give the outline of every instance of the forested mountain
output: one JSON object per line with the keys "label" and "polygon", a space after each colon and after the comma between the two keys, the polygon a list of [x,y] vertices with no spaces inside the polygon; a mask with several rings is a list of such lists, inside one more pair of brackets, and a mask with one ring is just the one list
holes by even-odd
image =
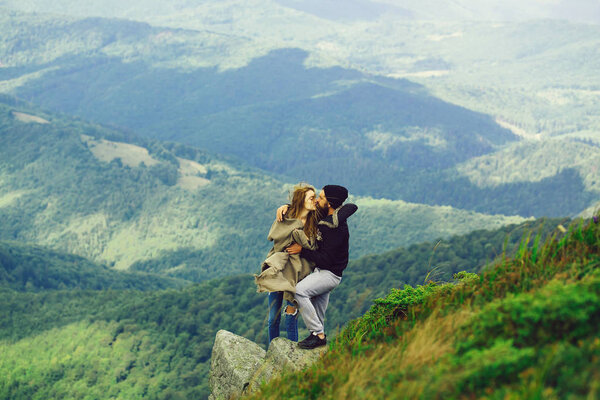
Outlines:
{"label": "forested mountain", "polygon": [[[32,80],[14,91],[16,95],[55,110],[77,115],[93,121],[124,127],[141,135],[187,143],[216,153],[233,155],[262,169],[313,182],[335,181],[353,188],[357,194],[400,198],[394,190],[384,189],[394,182],[407,183],[402,177],[427,168],[445,168],[473,157],[489,153],[499,146],[516,139],[510,131],[497,125],[491,118],[435,99],[418,86],[404,80],[380,79],[356,71],[339,68],[305,68],[303,63],[308,53],[295,49],[276,51],[250,62],[246,67],[227,71],[205,68],[190,71],[160,68],[148,62],[154,51],[141,60],[130,62],[104,53],[107,46],[145,42],[160,34],[161,29],[115,21],[85,20],[74,27],[45,25],[48,34],[72,40],[73,28],[87,38],[94,32],[102,37],[90,48],[95,54],[83,53],[56,60],[44,66],[45,71],[41,79]],[[375,185],[369,185],[365,176],[379,176]],[[119,34],[115,38],[114,24]]]}
{"label": "forested mountain", "polygon": [[[433,289],[460,271],[479,272],[501,255],[517,254],[509,274],[492,268],[482,279],[463,274],[456,288],[479,282],[473,293],[533,288],[549,279],[588,279],[593,273],[597,231],[572,224],[566,239],[539,247],[545,237],[562,237],[569,219],[524,219],[533,216],[570,217],[583,211],[596,213],[600,190],[597,174],[600,163],[600,56],[600,25],[535,18],[561,16],[597,23],[595,6],[564,9],[566,2],[519,1],[349,0],[342,7],[331,1],[260,0],[94,1],[0,0],[0,215],[0,398],[20,399],[77,398],[206,398],[210,351],[216,330],[226,329],[263,344],[266,340],[266,295],[256,293],[252,275],[272,245],[265,239],[277,206],[286,202],[294,183],[307,180],[318,188],[327,183],[346,184],[359,210],[350,220],[350,263],[340,287],[333,292],[327,322],[331,334],[369,309],[372,301],[392,290],[383,303],[385,324],[395,319],[404,294]],[[535,359],[536,350],[512,348],[513,336],[480,328],[503,341],[491,349],[469,348],[471,356],[453,360],[468,367],[464,375],[442,362],[431,389],[476,384],[490,371],[493,384]],[[580,291],[598,284],[592,280],[590,286],[569,286],[551,309],[552,286],[539,294],[515,293],[503,306],[528,309],[535,299],[548,326],[565,319],[561,309],[595,319],[596,308],[577,309]],[[388,328],[365,335],[366,347],[350,347],[350,353],[385,345]],[[563,343],[542,348],[549,357],[579,355],[584,351]],[[492,326],[502,313],[495,309],[482,315]],[[369,313],[341,336],[371,323]],[[404,369],[395,376],[409,383],[412,371]],[[404,284],[423,285],[414,292],[399,290]],[[598,342],[581,338],[594,355]],[[449,383],[439,377],[449,370],[457,374]],[[503,361],[499,367],[487,365],[488,359]],[[552,260],[544,269],[537,256]],[[556,265],[570,272],[554,275]],[[469,395],[484,393],[478,385]]]}
{"label": "forested mountain", "polygon": [[[187,72],[168,71],[137,63],[127,64],[107,57],[81,58],[74,65],[47,72],[42,80],[15,91],[17,95],[48,107],[98,122],[105,121],[145,135],[192,144],[216,153],[234,155],[260,168],[296,177],[308,175],[309,180],[343,179],[362,194],[380,194],[361,184],[363,177],[354,175],[379,173],[386,182],[403,170],[447,167],[475,156],[486,154],[516,138],[510,131],[499,126],[489,117],[434,99],[420,87],[405,80],[381,80],[352,70],[305,68],[302,63],[308,54],[295,49],[274,52],[253,61],[244,68],[223,72],[210,68]],[[322,170],[345,170],[350,168],[360,171],[332,177]],[[77,97],[59,95],[59,93],[77,93]],[[317,162],[324,163],[320,169],[314,168]]]}
{"label": "forested mountain", "polygon": [[[195,281],[242,272],[255,272],[271,246],[266,237],[277,207],[287,202],[290,185],[280,179],[239,163],[182,145],[129,137],[122,132],[43,112],[7,97],[0,107],[0,239],[41,244],[121,269],[132,268]],[[517,217],[491,216],[444,207],[432,207],[402,202],[353,197],[362,211],[351,219],[353,258],[440,236],[462,233],[478,228],[495,227],[523,220]]]}
{"label": "forested mountain", "polygon": [[[203,398],[207,396],[207,376],[212,343],[217,330],[226,329],[263,344],[266,340],[266,295],[256,293],[252,275],[242,275],[222,278],[177,290],[171,289],[160,291],[106,290],[111,283],[98,281],[97,290],[43,290],[36,293],[0,288],[0,372],[4,378],[0,383],[0,397],[15,399],[51,398],[65,396],[72,398],[97,397],[157,398]],[[327,324],[333,337],[337,329],[369,308],[371,300],[385,293],[392,287],[400,288],[405,284],[422,284],[426,278],[435,281],[449,280],[454,272],[462,270],[476,272],[502,254],[514,254],[524,234],[540,232],[544,236],[553,233],[560,222],[567,226],[568,220],[541,220],[491,231],[479,231],[463,236],[455,236],[441,243],[431,242],[355,260],[348,265],[343,282],[332,294]],[[25,269],[37,263],[33,257],[21,257]],[[61,267],[57,261],[47,269]]]}
{"label": "forested mountain", "polygon": [[135,272],[120,271],[96,264],[82,257],[58,252],[42,247],[15,242],[0,241],[0,287],[9,288],[16,291],[30,291],[78,289],[93,289],[97,290],[120,289],[153,290],[169,288],[179,288],[191,284],[182,280],[177,280],[161,276]]}
{"label": "forested mountain", "polygon": [[[337,61],[325,60],[313,42],[290,41],[296,49],[270,39],[275,31],[249,39],[242,34],[227,35],[219,30],[187,30],[159,27],[131,21],[47,16],[9,12],[1,21],[8,34],[1,49],[3,90],[48,107],[135,132],[139,135],[182,142],[241,159],[255,167],[285,175],[287,180],[306,180],[321,184],[332,180],[351,187],[356,194],[465,209],[494,214],[549,216],[574,215],[593,205],[599,198],[598,188],[591,184],[585,171],[600,156],[594,133],[600,126],[593,110],[597,103],[593,70],[598,60],[592,56],[583,65],[573,53],[582,57],[597,45],[597,28],[552,21],[492,27],[487,24],[411,24],[393,28],[394,35],[384,35],[382,45],[400,46],[389,41],[395,36],[406,37],[406,56],[391,63],[402,66],[403,73],[390,71],[387,59],[378,58],[376,45],[370,66],[357,69],[349,65],[363,65],[362,52],[354,52],[345,58],[331,50]],[[477,173],[471,161],[483,157],[501,157],[512,152],[505,147],[517,140],[517,133],[528,140],[519,155],[524,161],[508,179],[500,168],[487,168],[493,185],[472,178]],[[543,162],[537,162],[536,141],[560,134],[553,152],[544,153]],[[577,139],[591,161],[584,167],[577,161],[555,163],[555,159],[571,159],[577,151],[569,143]],[[370,34],[359,34],[355,40],[365,47],[372,46]],[[489,114],[477,113],[439,99],[431,93]],[[340,33],[334,41],[350,48],[355,45]],[[532,162],[543,178],[531,178]],[[499,48],[495,52],[484,51],[490,43]],[[543,86],[550,79],[562,88]],[[557,39],[546,44],[548,34]],[[419,85],[398,77],[418,80]],[[316,34],[327,35],[324,26]],[[472,65],[485,65],[473,72]],[[530,70],[540,71],[529,79]],[[383,19],[377,29],[387,26]]]}

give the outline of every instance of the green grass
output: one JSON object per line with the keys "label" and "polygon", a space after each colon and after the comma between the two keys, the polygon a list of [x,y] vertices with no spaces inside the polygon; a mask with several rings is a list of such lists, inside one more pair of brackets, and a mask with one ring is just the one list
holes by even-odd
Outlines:
{"label": "green grass", "polygon": [[287,375],[266,385],[254,398],[484,398],[494,399],[549,398],[595,398],[598,394],[600,359],[600,269],[600,225],[588,219],[572,222],[565,234],[558,230],[544,241],[536,234],[525,234],[515,256],[504,256],[479,275],[465,273],[456,275],[453,283],[431,283],[391,290],[388,296],[378,300],[364,316],[350,323],[330,346],[330,351],[315,365],[301,374]]}

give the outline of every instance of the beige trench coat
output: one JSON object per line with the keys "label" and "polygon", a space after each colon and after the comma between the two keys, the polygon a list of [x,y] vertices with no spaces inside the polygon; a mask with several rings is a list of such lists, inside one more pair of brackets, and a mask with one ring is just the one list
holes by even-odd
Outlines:
{"label": "beige trench coat", "polygon": [[271,227],[268,236],[268,240],[273,241],[273,247],[269,252],[266,259],[261,266],[261,273],[255,276],[255,281],[258,292],[273,292],[284,291],[284,299],[296,304],[294,297],[296,284],[301,280],[312,272],[314,264],[299,256],[299,254],[291,255],[284,250],[293,243],[298,243],[304,248],[316,250],[316,241],[310,241],[303,231],[303,223],[299,220],[286,218],[281,222],[275,221]]}

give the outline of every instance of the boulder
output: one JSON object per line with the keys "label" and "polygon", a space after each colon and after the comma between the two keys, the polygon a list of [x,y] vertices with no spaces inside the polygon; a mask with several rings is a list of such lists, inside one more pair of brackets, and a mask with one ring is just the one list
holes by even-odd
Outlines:
{"label": "boulder", "polygon": [[214,400],[228,399],[233,396],[239,396],[245,389],[254,373],[262,363],[266,354],[265,350],[255,343],[247,339],[224,330],[221,330],[217,332],[212,352],[209,382],[211,393],[209,399]]}
{"label": "boulder", "polygon": [[263,362],[254,373],[250,380],[245,392],[250,393],[256,391],[261,384],[266,382],[286,371],[299,371],[308,367],[318,360],[327,350],[329,346],[325,346],[310,350],[299,349],[297,343],[281,337],[272,340],[267,351]]}
{"label": "boulder", "polygon": [[316,349],[308,350],[300,349],[295,342],[280,337],[273,340],[270,344],[267,352],[254,342],[221,329],[216,336],[212,352],[209,381],[211,392],[208,400],[225,400],[242,396],[257,391],[261,384],[267,382],[285,371],[299,371],[310,366],[315,362],[327,351],[328,347],[324,346]]}

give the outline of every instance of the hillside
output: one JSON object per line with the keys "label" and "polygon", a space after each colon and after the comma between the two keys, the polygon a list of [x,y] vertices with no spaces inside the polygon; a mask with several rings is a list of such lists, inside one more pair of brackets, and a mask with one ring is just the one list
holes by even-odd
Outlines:
{"label": "hillside", "polygon": [[14,242],[0,241],[0,288],[8,288],[17,291],[30,291],[80,289],[92,289],[96,290],[121,289],[154,290],[169,288],[180,288],[190,283],[184,281],[167,278],[163,276],[114,270],[102,265],[98,265],[78,256],[56,252],[46,248]]}
{"label": "hillside", "polygon": [[525,236],[514,258],[505,256],[480,275],[465,273],[456,274],[454,284],[429,282],[421,286],[392,289],[385,298],[378,299],[365,315],[351,322],[331,345],[331,350],[315,365],[302,374],[287,374],[263,387],[261,392],[251,398],[421,398],[596,398],[600,353],[598,331],[600,324],[600,283],[598,273],[600,246],[600,226],[597,215],[594,220],[573,221],[565,235],[559,229],[545,241],[538,235]]}
{"label": "hillside", "polygon": [[[309,54],[297,49],[282,49],[253,60],[244,68],[222,71],[213,68],[175,69],[156,66],[150,61],[164,55],[162,48],[131,61],[104,53],[107,46],[119,46],[152,41],[161,29],[117,21],[85,20],[75,27],[44,25],[50,36],[73,41],[73,29],[86,38],[98,34],[105,38],[87,51],[48,63],[39,79],[32,79],[11,91],[15,96],[29,100],[46,108],[82,117],[88,120],[125,128],[143,136],[186,143],[220,154],[232,155],[256,167],[298,179],[319,182],[334,180],[353,188],[357,194],[399,199],[398,193],[384,189],[395,182],[406,183],[404,176],[425,168],[443,168],[488,153],[515,139],[514,134],[495,123],[491,118],[438,100],[418,86],[404,80],[380,79],[351,69],[333,68],[305,68],[304,63]],[[377,185],[369,185],[365,177],[378,175]],[[113,25],[118,27],[121,37],[113,38]],[[167,31],[179,37],[183,33]],[[30,33],[25,28],[22,36]]]}
{"label": "hillside", "polygon": [[[2,225],[0,235],[3,239],[41,244],[123,269],[138,260],[151,258],[163,250],[189,248],[206,251],[221,241],[227,242],[252,223],[235,219],[214,218],[226,212],[232,217],[241,212],[237,201],[253,191],[257,182],[272,192],[258,192],[254,195],[256,212],[264,218],[262,226],[269,226],[269,217],[278,202],[268,200],[272,193],[283,193],[282,184],[264,174],[257,176],[250,170],[214,158],[203,152],[175,145],[171,150],[156,142],[127,143],[124,135],[116,131],[25,108],[19,108],[23,113],[40,115],[51,122],[46,124],[25,123],[14,117],[15,108],[5,103],[1,105],[1,157],[0,172]],[[248,230],[235,260],[242,266],[219,262],[216,252],[201,265],[193,266],[201,271],[199,279],[249,268],[247,257],[257,257],[264,252],[263,229]],[[221,198],[224,192],[234,189],[236,196]]]}
{"label": "hillside", "polygon": [[[13,399],[74,398],[165,398],[206,398],[208,365],[214,333],[223,325],[252,337],[263,331],[262,318],[265,308],[264,297],[245,289],[241,282],[252,282],[249,275],[205,283],[180,290],[145,292],[126,290],[54,290],[37,293],[21,293],[0,288],[1,308],[0,348],[3,355],[0,366],[3,378],[0,382],[0,397]],[[244,309],[232,310],[240,303]]]}
{"label": "hillside", "polygon": [[[161,398],[170,396],[206,398],[210,353],[215,333],[220,329],[226,329],[266,345],[266,295],[257,293],[251,274],[223,278],[176,290],[172,289],[157,291],[109,290],[110,284],[101,280],[95,290],[41,290],[37,292],[21,292],[0,287],[0,349],[5,356],[0,361],[0,373],[7,378],[0,382],[0,397],[14,399],[59,397],[67,394],[72,398],[94,397]],[[545,235],[553,232],[560,220],[540,220],[497,230],[479,231],[467,235],[454,237],[440,244],[424,243],[352,261],[345,274],[344,282],[332,295],[328,315],[328,331],[333,335],[352,318],[358,317],[370,307],[371,301],[387,292],[390,287],[422,284],[427,276],[445,280],[458,270],[476,272],[503,252],[504,247],[509,255],[517,250],[517,244],[525,232],[538,231]],[[52,277],[61,271],[59,263],[48,265],[47,270]],[[65,287],[71,277],[65,275]],[[22,385],[25,379],[30,385]]]}
{"label": "hillside", "polygon": [[[597,45],[597,27],[553,21],[502,24],[455,22],[416,22],[397,24],[391,15],[366,25],[347,23],[316,24],[319,18],[274,5],[296,30],[310,25],[310,35],[300,35],[277,23],[259,25],[262,18],[273,20],[264,4],[253,10],[248,4],[242,6],[248,21],[237,15],[224,25],[199,17],[192,29],[180,29],[186,22],[171,28],[131,21],[8,12],[0,18],[0,25],[8,33],[0,47],[0,90],[50,108],[132,131],[141,136],[178,141],[234,157],[261,169],[285,175],[289,181],[304,180],[320,183],[334,181],[351,186],[356,194],[433,205],[444,205],[491,214],[547,216],[576,215],[599,200],[598,189],[589,183],[577,162],[561,162],[561,169],[546,167],[560,155],[574,156],[570,139],[585,138],[580,143],[586,153],[597,153],[597,89],[597,58],[587,56]],[[544,141],[561,134],[562,152],[543,155],[542,181],[520,172],[522,181],[496,179],[495,186],[481,185],[471,179],[473,160],[488,156],[503,157],[513,149],[504,147],[521,137],[535,142],[525,142],[524,163],[536,162],[535,139]],[[197,9],[227,16],[235,2],[219,4],[208,2]],[[130,4],[130,13],[143,3]],[[156,8],[148,1],[144,12]]]}
{"label": "hillside", "polygon": [[[275,209],[288,201],[288,191],[293,186],[279,178],[234,161],[183,145],[135,138],[118,131],[42,111],[7,97],[0,105],[0,216],[0,239],[40,244],[120,269],[133,268],[195,281],[242,272],[255,272],[270,247],[266,235],[274,217]],[[520,217],[491,216],[445,207],[434,207],[395,201],[355,197],[361,211],[351,222],[353,257],[389,250],[400,246],[486,227],[492,228],[523,221]],[[222,250],[235,246],[234,254]]]}

